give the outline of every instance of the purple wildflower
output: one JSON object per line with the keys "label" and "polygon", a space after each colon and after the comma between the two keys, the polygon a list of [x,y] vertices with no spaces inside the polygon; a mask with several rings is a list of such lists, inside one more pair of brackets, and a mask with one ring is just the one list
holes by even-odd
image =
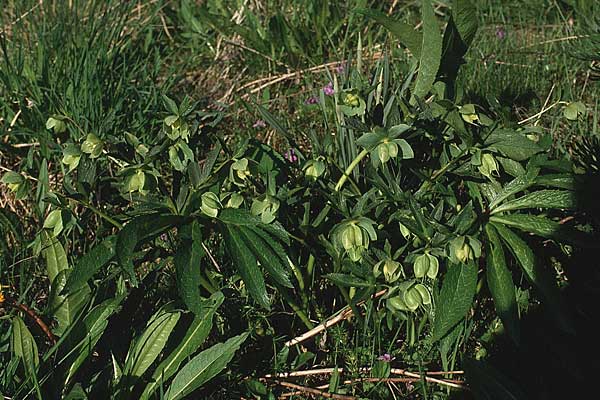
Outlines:
{"label": "purple wildflower", "polygon": [[298,160],[298,158],[293,148],[287,151],[284,156],[288,161],[292,163],[296,163]]}
{"label": "purple wildflower", "polygon": [[505,39],[506,35],[506,31],[505,30],[502,26],[497,26],[496,29],[495,36],[496,34],[497,39],[501,40]]}
{"label": "purple wildflower", "polygon": [[335,68],[336,73],[341,74],[345,71],[345,63],[339,63]]}
{"label": "purple wildflower", "polygon": [[313,96],[306,99],[304,103],[307,105],[317,104],[319,101],[317,97]]}
{"label": "purple wildflower", "polygon": [[390,362],[392,361],[392,356],[390,354],[386,353],[384,353],[384,354],[378,357],[378,359],[379,361]]}
{"label": "purple wildflower", "polygon": [[267,126],[266,125],[265,121],[259,119],[253,124],[253,128],[260,129],[261,129]]}
{"label": "purple wildflower", "polygon": [[328,96],[332,96],[334,93],[333,83],[331,82],[329,82],[323,89],[324,94]]}

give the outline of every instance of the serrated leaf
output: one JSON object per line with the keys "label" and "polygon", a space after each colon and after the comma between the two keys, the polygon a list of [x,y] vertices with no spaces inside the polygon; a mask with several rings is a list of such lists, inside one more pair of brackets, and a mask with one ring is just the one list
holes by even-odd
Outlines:
{"label": "serrated leaf", "polygon": [[137,280],[134,269],[133,260],[134,251],[137,245],[144,240],[165,231],[181,222],[182,218],[174,215],[165,215],[153,214],[137,217],[132,220],[118,233],[116,243],[116,254],[120,264],[124,271],[128,274],[134,285],[137,285]]}
{"label": "serrated leaf", "polygon": [[67,281],[63,289],[62,294],[68,294],[82,286],[98,271],[110,261],[115,256],[115,247],[116,239],[114,236],[110,236],[102,242],[94,247],[84,255],[79,258],[68,277]]}
{"label": "serrated leaf", "polygon": [[553,278],[547,271],[543,270],[536,261],[533,251],[518,235],[508,228],[500,224],[492,223],[502,239],[507,246],[518,263],[521,267],[527,279],[541,294],[544,299],[544,303],[553,309],[553,313],[562,328],[568,332],[572,332],[571,322],[566,314],[560,301],[560,293],[555,283]]}
{"label": "serrated leaf", "polygon": [[582,232],[575,229],[570,228],[559,223],[544,217],[524,214],[511,214],[509,215],[495,215],[490,217],[490,221],[516,228],[523,231],[532,233],[545,238],[549,238],[564,242],[572,243],[584,247],[595,247],[596,243],[592,239]]}
{"label": "serrated leaf", "polygon": [[484,228],[489,241],[489,253],[487,259],[486,277],[490,291],[492,295],[497,313],[501,320],[508,334],[517,345],[519,344],[520,334],[519,318],[515,287],[512,278],[512,276],[507,266],[501,241],[493,226],[489,224]]}
{"label": "serrated leaf", "polygon": [[340,286],[347,287],[372,287],[373,284],[364,280],[359,278],[352,275],[339,273],[331,273],[325,275],[325,278]]}
{"label": "serrated leaf", "polygon": [[184,337],[173,351],[169,355],[157,368],[154,373],[150,382],[146,387],[140,398],[143,400],[147,399],[158,389],[161,384],[165,382],[177,372],[181,363],[195,352],[202,344],[210,332],[213,322],[213,317],[216,311],[223,302],[225,296],[220,292],[215,292],[208,301],[204,302],[201,310],[201,314],[198,314],[188,329]]}
{"label": "serrated leaf", "polygon": [[245,333],[227,340],[225,343],[220,343],[202,352],[190,360],[180,371],[175,377],[165,395],[165,400],[176,400],[184,398],[207,382],[221,372],[231,360],[239,348],[249,335],[249,333]]}
{"label": "serrated leaf", "polygon": [[491,212],[492,215],[497,213],[532,208],[544,208],[567,209],[577,209],[577,199],[574,192],[561,190],[540,190],[528,194],[521,197],[504,203],[495,208]]}
{"label": "serrated leaf", "polygon": [[463,319],[471,307],[476,288],[477,280],[477,270],[474,264],[459,264],[457,265],[450,265],[444,279],[439,297],[436,300],[436,309],[433,327],[432,341],[437,341],[443,337],[458,323]]}
{"label": "serrated leaf", "polygon": [[371,9],[359,8],[355,12],[372,19],[382,25],[396,37],[403,45],[409,49],[415,58],[419,58],[421,54],[421,49],[423,40],[422,37],[423,35],[415,30],[413,26],[393,19],[380,11]]}
{"label": "serrated leaf", "polygon": [[517,161],[523,161],[544,150],[539,145],[528,138],[524,133],[518,132],[508,129],[498,129],[489,134],[485,141],[488,150],[495,150],[499,151],[507,157]]}
{"label": "serrated leaf", "polygon": [[526,189],[534,184],[536,175],[537,175],[537,170],[530,170],[525,174],[515,178],[505,185],[502,190],[497,193],[493,196],[493,199],[490,203],[489,208],[493,209],[504,200],[513,195]]}
{"label": "serrated leaf", "polygon": [[144,332],[137,338],[128,352],[126,360],[125,373],[133,377],[140,377],[152,364],[162,351],[168,339],[180,316],[180,312],[167,312],[161,309],[152,316]]}
{"label": "serrated leaf", "polygon": [[422,48],[420,56],[419,70],[415,85],[413,92],[413,99],[416,98],[422,99],[429,93],[435,81],[440,64],[442,52],[442,37],[440,33],[439,26],[434,13],[433,7],[430,0],[422,0],[423,39],[421,48]]}
{"label": "serrated leaf", "polygon": [[240,274],[247,288],[249,294],[258,304],[267,309],[271,309],[267,293],[263,275],[257,264],[256,259],[240,235],[239,230],[228,225],[225,227],[226,239],[226,246],[232,259],[234,266]]}
{"label": "serrated leaf", "polygon": [[205,254],[202,243],[200,227],[195,220],[192,225],[192,234],[193,238],[192,242],[185,242],[181,245],[174,258],[177,288],[180,296],[188,309],[198,316],[201,311],[202,299],[199,285],[201,278],[201,261]]}
{"label": "serrated leaf", "polygon": [[240,227],[240,232],[244,238],[246,243],[260,263],[267,271],[272,278],[279,284],[285,287],[293,288],[289,275],[287,266],[287,258],[285,253],[277,252],[273,249],[279,245],[267,234],[256,227],[252,229],[248,227]]}

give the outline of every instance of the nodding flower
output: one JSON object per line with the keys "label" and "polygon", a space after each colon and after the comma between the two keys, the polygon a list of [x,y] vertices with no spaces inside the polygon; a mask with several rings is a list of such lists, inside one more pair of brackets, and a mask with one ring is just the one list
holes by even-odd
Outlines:
{"label": "nodding flower", "polygon": [[298,160],[298,158],[293,148],[291,148],[286,152],[284,156],[288,161],[292,163],[296,163]]}
{"label": "nodding flower", "polygon": [[252,127],[257,129],[261,129],[265,127],[266,127],[266,125],[265,121],[258,119],[252,126]]}
{"label": "nodding flower", "polygon": [[329,82],[323,89],[324,94],[328,96],[332,96],[334,93],[333,83],[331,82]]}
{"label": "nodding flower", "polygon": [[308,98],[307,98],[304,103],[304,104],[309,105],[317,104],[319,101],[317,97],[313,96]]}

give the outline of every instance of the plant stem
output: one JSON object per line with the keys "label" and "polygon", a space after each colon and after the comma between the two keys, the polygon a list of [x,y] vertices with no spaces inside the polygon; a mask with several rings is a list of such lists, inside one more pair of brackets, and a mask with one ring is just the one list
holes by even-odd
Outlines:
{"label": "plant stem", "polygon": [[114,219],[98,209],[89,203],[84,201],[75,199],[76,198],[69,197],[69,199],[83,206],[88,208],[95,213],[100,217],[110,223],[117,228],[120,229],[124,226],[123,225]]}
{"label": "plant stem", "polygon": [[367,154],[369,153],[367,149],[363,149],[350,164],[346,169],[344,173],[337,183],[334,190],[336,191],[336,192],[340,190],[354,169]]}

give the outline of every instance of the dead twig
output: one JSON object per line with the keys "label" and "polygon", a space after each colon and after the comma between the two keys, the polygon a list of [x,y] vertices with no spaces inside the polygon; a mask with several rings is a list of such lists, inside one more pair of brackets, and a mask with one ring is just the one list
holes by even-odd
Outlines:
{"label": "dead twig", "polygon": [[[307,393],[325,398],[333,399],[346,400],[356,400],[358,397],[342,395],[331,393],[325,392],[321,390],[316,389],[299,385],[293,383],[282,381],[275,381],[273,382],[280,386],[289,388],[301,393]],[[292,396],[289,395],[285,397]]]}
{"label": "dead twig", "polygon": [[[347,306],[334,316],[314,328],[295,338],[285,343],[286,348],[302,342],[320,333],[325,330],[329,327],[334,325],[352,316],[353,312],[351,307]],[[373,299],[381,296],[387,292],[387,288],[376,293],[372,297]],[[364,301],[357,304],[357,306],[364,303]]]}

